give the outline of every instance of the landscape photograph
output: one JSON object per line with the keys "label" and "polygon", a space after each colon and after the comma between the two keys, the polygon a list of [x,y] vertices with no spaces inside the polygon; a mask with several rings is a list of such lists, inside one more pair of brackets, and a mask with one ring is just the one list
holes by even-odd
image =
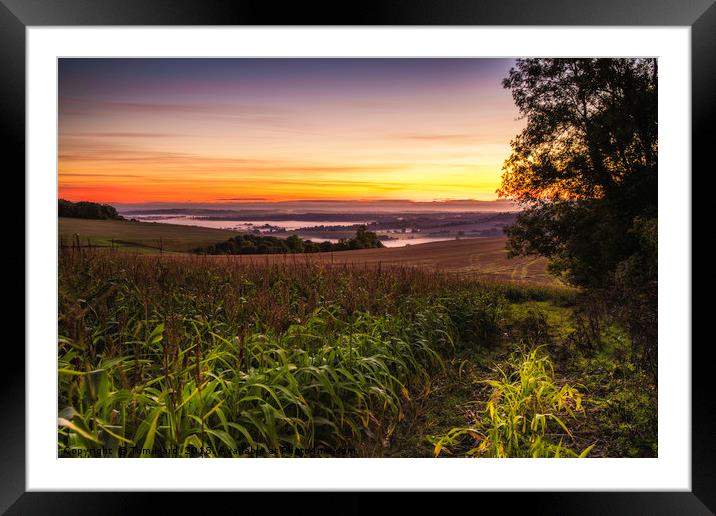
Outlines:
{"label": "landscape photograph", "polygon": [[361,458],[658,458],[657,59],[637,58],[59,58],[58,62],[57,249],[57,453],[59,458]]}

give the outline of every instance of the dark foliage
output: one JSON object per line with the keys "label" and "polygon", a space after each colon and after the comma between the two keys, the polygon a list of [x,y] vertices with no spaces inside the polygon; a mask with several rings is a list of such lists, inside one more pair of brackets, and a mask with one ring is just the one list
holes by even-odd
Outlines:
{"label": "dark foliage", "polygon": [[520,112],[526,120],[526,127],[512,142],[512,154],[505,163],[499,195],[517,200],[526,208],[506,231],[510,255],[536,254],[548,257],[550,270],[570,284],[600,293],[612,305],[614,314],[632,331],[632,337],[646,363],[655,364],[656,336],[657,244],[657,64],[655,59],[526,59],[518,61],[502,84],[509,89]]}
{"label": "dark foliage", "polygon": [[374,232],[367,231],[365,225],[358,227],[356,237],[334,243],[328,241],[317,243],[310,240],[304,240],[294,234],[284,239],[270,236],[247,233],[238,235],[226,241],[193,250],[198,254],[227,254],[231,255],[244,254],[279,254],[327,252],[384,247]]}
{"label": "dark foliage", "polygon": [[124,217],[120,216],[112,205],[81,201],[77,203],[62,199],[58,200],[58,216],[62,217],[92,219],[103,219],[124,220]]}

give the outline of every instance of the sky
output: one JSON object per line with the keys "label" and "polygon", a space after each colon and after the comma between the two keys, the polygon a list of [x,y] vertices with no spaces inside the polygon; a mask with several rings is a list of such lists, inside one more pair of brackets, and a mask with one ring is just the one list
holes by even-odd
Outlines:
{"label": "sky", "polygon": [[500,180],[502,164],[510,152],[510,140],[524,127],[509,93],[500,84],[515,61],[504,59],[298,59],[62,59],[58,64],[59,126],[58,184],[59,198],[113,203],[226,203],[316,200],[362,201],[397,199],[425,202],[458,199],[493,200]]}

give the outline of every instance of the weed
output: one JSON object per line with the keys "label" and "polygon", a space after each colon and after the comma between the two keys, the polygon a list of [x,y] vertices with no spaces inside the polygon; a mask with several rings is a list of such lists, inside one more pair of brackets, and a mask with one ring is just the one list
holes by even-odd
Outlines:
{"label": "weed", "polygon": [[562,443],[574,436],[566,424],[583,412],[581,392],[567,384],[559,385],[555,382],[552,363],[547,356],[540,354],[540,348],[529,351],[524,351],[513,355],[502,368],[498,368],[499,379],[485,381],[492,389],[489,398],[473,416],[469,426],[453,428],[444,435],[432,437],[435,457],[442,452],[451,453],[451,448],[468,447],[462,454],[469,457],[583,457],[589,453],[591,446],[577,453]]}

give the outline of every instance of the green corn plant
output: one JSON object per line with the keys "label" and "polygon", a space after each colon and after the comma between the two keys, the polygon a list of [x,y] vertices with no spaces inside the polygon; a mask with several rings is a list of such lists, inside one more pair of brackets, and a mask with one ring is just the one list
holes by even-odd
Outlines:
{"label": "green corn plant", "polygon": [[498,368],[499,379],[485,381],[492,389],[489,398],[467,427],[456,427],[443,435],[432,437],[435,457],[443,453],[451,453],[451,449],[462,448],[464,456],[501,458],[508,457],[586,457],[593,445],[577,453],[563,443],[565,439],[572,439],[573,435],[568,426],[569,421],[577,418],[583,412],[582,395],[577,389],[567,384],[559,385],[555,382],[553,366],[548,356],[541,354],[539,347],[529,351],[522,351],[513,355],[502,368]]}
{"label": "green corn plant", "polygon": [[[499,291],[494,287],[414,268],[365,268],[302,263],[225,262],[197,257],[158,257],[92,252],[59,254],[58,374],[58,453],[101,448],[104,455],[135,457],[187,456],[296,456],[307,450],[344,448],[367,449],[391,436],[405,414],[406,406],[455,352],[456,344],[467,335],[487,335],[499,314]],[[453,296],[470,300],[470,307],[458,318],[447,301]],[[481,313],[478,322],[463,330],[471,313]]]}

